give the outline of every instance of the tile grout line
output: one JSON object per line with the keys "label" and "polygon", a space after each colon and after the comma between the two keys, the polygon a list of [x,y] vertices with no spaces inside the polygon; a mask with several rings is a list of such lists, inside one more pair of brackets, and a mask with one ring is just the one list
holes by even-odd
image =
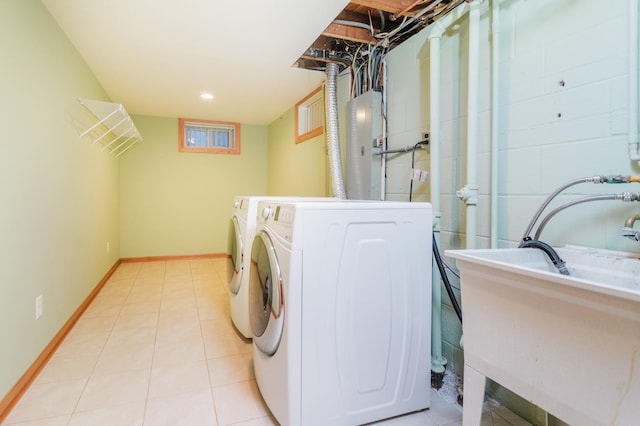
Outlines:
{"label": "tile grout line", "polygon": [[206,349],[204,332],[202,328],[202,319],[200,313],[200,306],[199,306],[193,282],[193,276],[191,268],[191,261],[189,264],[191,276],[191,280],[192,288],[194,292],[194,296],[196,303],[196,308],[198,315],[198,323],[200,334],[203,344],[202,348],[204,352],[205,363],[207,370],[208,375],[209,389],[211,397],[211,401],[213,408],[214,415],[218,426],[222,426],[221,421],[219,417],[218,411],[216,408],[214,393],[214,388],[211,377],[212,377],[212,372],[210,368],[209,358],[207,356]]}
{"label": "tile grout line", "polygon": [[[79,402],[80,402],[87,388],[89,382],[93,376],[101,357],[104,352],[106,346],[113,332],[113,329],[118,319],[122,313],[122,303],[119,303],[120,309],[116,318],[110,328],[108,334],[107,338],[103,344],[99,353],[97,357],[94,365],[85,381],[83,388],[70,414],[67,424],[70,424],[75,414],[83,412],[77,410]],[[107,282],[105,286],[101,289],[97,296],[103,291],[106,286],[110,284],[113,279],[112,275]],[[96,299],[94,298],[89,306],[89,307],[95,303]],[[136,277],[138,276],[140,269],[136,270]],[[133,285],[129,289],[127,293],[127,298],[129,294]],[[136,279],[134,278],[134,284]],[[120,265],[117,267],[120,268]]]}
{"label": "tile grout line", "polygon": [[146,396],[144,403],[144,408],[142,414],[142,425],[144,425],[146,421],[148,405],[150,395],[151,381],[153,369],[156,353],[156,347],[158,339],[158,335],[160,323],[160,314],[163,300],[164,296],[164,283],[166,276],[166,263],[167,262],[163,261],[164,265],[164,273],[162,279],[162,287],[161,292],[160,305],[158,308],[158,314],[156,320],[156,327],[154,335],[154,339],[153,350],[151,358],[151,362],[149,370],[149,376],[147,385]]}

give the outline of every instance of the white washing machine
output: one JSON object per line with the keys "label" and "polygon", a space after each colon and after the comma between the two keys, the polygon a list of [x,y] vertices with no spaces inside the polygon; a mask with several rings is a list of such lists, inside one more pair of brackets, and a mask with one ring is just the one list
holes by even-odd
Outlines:
{"label": "white washing machine", "polygon": [[317,197],[269,196],[237,196],[234,200],[234,209],[229,227],[229,252],[231,256],[231,264],[227,270],[227,279],[230,298],[230,306],[232,322],[240,333],[247,338],[253,338],[249,322],[248,303],[248,290],[250,251],[252,242],[255,234],[257,205],[259,200],[284,201],[288,200],[323,201],[336,200],[335,198]]}
{"label": "white washing machine", "polygon": [[430,204],[375,201],[344,201],[324,203],[260,201],[258,205],[258,222],[252,247],[249,289],[250,319],[253,335],[255,377],[262,396],[276,419],[284,426],[341,425],[357,425],[427,408],[430,404],[431,286],[432,210]]}

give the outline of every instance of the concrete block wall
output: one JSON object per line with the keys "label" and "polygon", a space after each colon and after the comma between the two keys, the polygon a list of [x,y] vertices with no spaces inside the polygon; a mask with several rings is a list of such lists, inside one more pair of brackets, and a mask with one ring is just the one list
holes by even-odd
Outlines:
{"label": "concrete block wall", "polygon": [[[639,174],[640,168],[628,155],[629,0],[502,0],[500,4],[499,128],[498,247],[516,247],[534,213],[546,197],[562,184],[575,178],[604,174]],[[442,249],[465,248],[466,207],[454,193],[466,184],[468,41],[468,19],[466,15],[446,31],[441,41],[441,91],[440,114],[442,138],[441,159]],[[429,94],[429,45],[427,28],[388,54],[388,142],[391,149],[415,144],[430,127]],[[636,252],[640,252],[640,245],[619,236],[625,217],[640,210],[635,204],[601,200],[570,208],[557,215],[544,230],[541,239],[553,245],[573,244]],[[490,1],[481,2],[478,120],[478,181],[479,191],[477,248],[490,247],[491,49],[492,44]],[[459,346],[460,326],[443,291],[443,354],[449,360],[448,368],[462,375],[463,353]],[[411,153],[389,158],[387,165],[387,200],[409,200]],[[582,184],[569,189],[554,201],[552,208],[578,196],[627,191],[640,192],[640,184],[604,185]],[[413,201],[430,200],[430,182],[413,184]],[[429,150],[416,151],[415,168],[430,170]]]}

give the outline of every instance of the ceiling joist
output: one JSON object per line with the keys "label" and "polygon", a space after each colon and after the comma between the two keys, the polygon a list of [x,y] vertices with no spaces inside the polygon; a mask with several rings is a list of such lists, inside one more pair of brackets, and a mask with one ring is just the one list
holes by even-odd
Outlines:
{"label": "ceiling joist", "polygon": [[362,43],[374,44],[378,41],[371,35],[371,31],[363,28],[332,23],[323,31],[322,35],[326,37],[330,37]]}
{"label": "ceiling joist", "polygon": [[357,49],[356,45],[377,45],[387,49],[391,49],[410,37],[432,22],[440,13],[444,13],[466,0],[352,0],[342,11],[327,27],[303,55],[299,63],[308,64],[311,69],[322,69],[325,62],[349,62],[353,52]]}

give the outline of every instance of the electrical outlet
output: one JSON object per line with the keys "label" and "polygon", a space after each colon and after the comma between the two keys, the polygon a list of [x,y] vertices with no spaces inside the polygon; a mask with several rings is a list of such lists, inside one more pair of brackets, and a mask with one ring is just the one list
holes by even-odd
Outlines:
{"label": "electrical outlet", "polygon": [[109,254],[110,252],[110,242],[107,242],[106,245],[106,253]]}
{"label": "electrical outlet", "polygon": [[35,304],[36,306],[36,310],[35,314],[36,316],[36,320],[40,319],[40,318],[43,314],[43,296],[42,294],[38,296],[37,295]]}

